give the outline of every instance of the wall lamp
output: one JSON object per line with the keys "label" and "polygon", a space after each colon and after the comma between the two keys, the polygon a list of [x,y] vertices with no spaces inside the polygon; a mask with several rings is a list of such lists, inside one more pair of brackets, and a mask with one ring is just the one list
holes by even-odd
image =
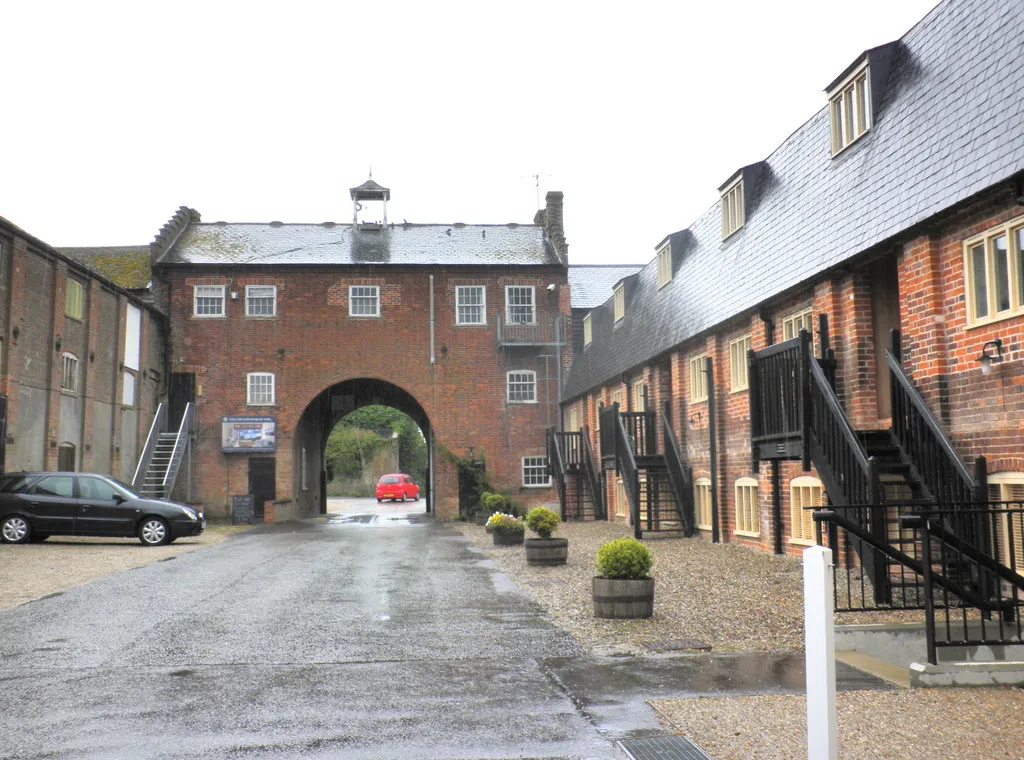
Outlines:
{"label": "wall lamp", "polygon": [[55,350],[60,353],[62,346],[62,341],[61,336],[58,335],[55,340]]}
{"label": "wall lamp", "polygon": [[991,374],[993,369],[992,365],[1003,361],[1002,348],[1002,340],[998,338],[993,340],[985,342],[980,355],[977,360],[981,366],[981,370],[983,375],[987,376]]}
{"label": "wall lamp", "polygon": [[701,421],[701,412],[697,411],[693,415],[689,417],[688,421],[690,429],[693,429],[699,426]]}

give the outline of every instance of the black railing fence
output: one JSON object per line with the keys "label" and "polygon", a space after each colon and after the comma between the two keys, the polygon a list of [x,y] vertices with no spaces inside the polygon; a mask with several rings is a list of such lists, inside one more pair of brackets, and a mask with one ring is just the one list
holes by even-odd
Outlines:
{"label": "black railing fence", "polygon": [[[924,610],[930,662],[936,663],[936,648],[983,645],[1014,645],[1022,643],[1020,609],[1024,601],[1024,578],[1020,574],[1024,553],[1021,537],[1024,526],[1024,505],[1020,502],[967,502],[947,508],[925,508],[918,503],[844,506],[815,510],[819,544],[823,544],[823,528],[835,554],[845,554],[846,566],[835,571],[835,611]],[[885,567],[885,594],[879,594],[875,586],[880,580],[864,569],[873,565]],[[882,516],[885,539],[880,540],[873,525]],[[977,532],[978,525],[985,526],[986,536]],[[995,547],[991,553],[985,550],[983,546]]]}

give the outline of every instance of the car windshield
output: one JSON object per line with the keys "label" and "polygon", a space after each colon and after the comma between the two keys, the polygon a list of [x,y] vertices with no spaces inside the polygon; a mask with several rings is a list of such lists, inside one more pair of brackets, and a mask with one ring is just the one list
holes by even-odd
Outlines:
{"label": "car windshield", "polygon": [[399,478],[392,476],[386,476],[382,477],[380,483],[383,484],[394,484],[399,483]]}

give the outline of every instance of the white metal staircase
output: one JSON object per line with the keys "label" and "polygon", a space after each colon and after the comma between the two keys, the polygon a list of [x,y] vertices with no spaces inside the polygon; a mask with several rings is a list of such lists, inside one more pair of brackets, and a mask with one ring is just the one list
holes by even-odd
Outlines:
{"label": "white metal staircase", "polygon": [[162,499],[169,498],[173,491],[176,480],[183,463],[187,462],[187,454],[195,433],[194,420],[194,408],[191,403],[187,405],[177,430],[167,430],[167,406],[161,403],[156,413],[133,479],[133,486],[146,498]]}

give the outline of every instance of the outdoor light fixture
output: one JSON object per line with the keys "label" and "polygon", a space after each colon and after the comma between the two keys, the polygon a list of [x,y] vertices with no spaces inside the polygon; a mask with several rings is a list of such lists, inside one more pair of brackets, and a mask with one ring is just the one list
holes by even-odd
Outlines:
{"label": "outdoor light fixture", "polygon": [[1003,362],[1002,347],[1002,340],[998,338],[984,343],[981,354],[977,359],[981,366],[982,375],[989,376],[992,372],[992,364]]}
{"label": "outdoor light fixture", "polygon": [[55,350],[60,353],[62,346],[62,341],[61,336],[57,335],[55,341]]}
{"label": "outdoor light fixture", "polygon": [[694,415],[689,417],[689,427],[692,429],[696,427],[700,424],[701,418],[701,412],[697,411]]}

